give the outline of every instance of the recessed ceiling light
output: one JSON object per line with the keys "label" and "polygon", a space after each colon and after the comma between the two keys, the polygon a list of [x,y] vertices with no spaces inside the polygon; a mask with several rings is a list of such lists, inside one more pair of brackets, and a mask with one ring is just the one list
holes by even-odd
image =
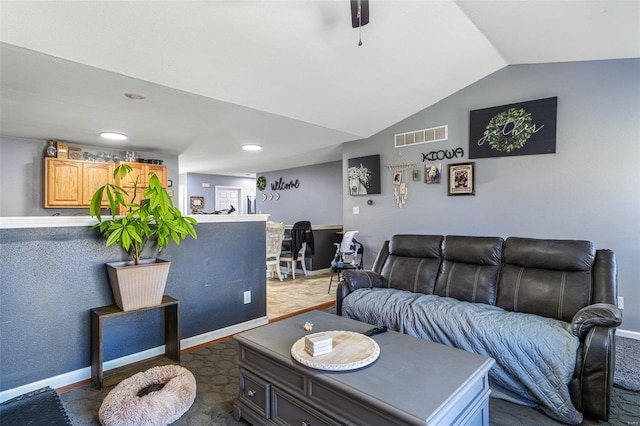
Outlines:
{"label": "recessed ceiling light", "polygon": [[242,149],[246,151],[258,151],[262,150],[262,147],[260,145],[254,144],[244,144],[246,145],[242,145]]}
{"label": "recessed ceiling light", "polygon": [[99,135],[103,138],[113,140],[119,140],[119,141],[128,139],[127,138],[127,136],[123,134],[119,133],[111,132],[103,132]]}

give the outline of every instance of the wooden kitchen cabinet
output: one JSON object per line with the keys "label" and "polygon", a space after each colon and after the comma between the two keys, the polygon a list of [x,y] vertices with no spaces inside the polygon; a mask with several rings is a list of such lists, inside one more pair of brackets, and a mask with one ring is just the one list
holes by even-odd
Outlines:
{"label": "wooden kitchen cabinet", "polygon": [[[82,185],[82,206],[89,206],[94,193],[100,187],[107,183],[113,183],[113,172],[115,167],[113,163],[87,162],[83,162]],[[105,193],[103,197],[102,207],[108,207],[109,203]]]}
{"label": "wooden kitchen cabinet", "polygon": [[[88,207],[95,190],[108,182],[113,182],[113,176],[114,164],[52,158],[45,158],[45,208],[73,208]],[[103,205],[108,206],[106,200]]]}
{"label": "wooden kitchen cabinet", "polygon": [[[96,190],[107,183],[114,183],[113,174],[115,163],[93,162],[52,158],[45,158],[45,208],[88,208],[92,197]],[[132,190],[136,178],[138,178],[138,192],[137,201],[141,200],[143,191],[148,185],[148,172],[154,172],[160,180],[163,187],[167,188],[168,174],[166,166],[141,163],[127,163],[133,168],[133,172],[122,180],[118,179],[114,182],[128,191]],[[105,195],[102,206],[108,208],[108,202]]]}
{"label": "wooden kitchen cabinet", "polygon": [[147,187],[148,179],[146,171],[146,164],[142,163],[131,162],[127,162],[123,164],[127,164],[132,168],[132,172],[128,174],[123,178],[121,179],[117,176],[116,184],[127,190],[131,189],[137,184],[138,189]]}
{"label": "wooden kitchen cabinet", "polygon": [[117,180],[118,185],[128,190],[133,187],[137,179],[138,188],[143,190],[148,186],[149,178],[149,173],[153,172],[157,175],[164,189],[167,188],[168,176],[167,167],[162,165],[149,164],[145,163],[139,163],[127,162],[126,164],[132,167],[133,171],[121,180]]}
{"label": "wooden kitchen cabinet", "polygon": [[148,174],[152,172],[156,174],[159,179],[161,184],[163,188],[167,189],[168,180],[168,176],[167,167],[162,165],[147,164],[147,171],[146,175],[148,180]]}
{"label": "wooden kitchen cabinet", "polygon": [[66,160],[51,158],[45,158],[45,208],[56,207],[81,207],[82,177],[82,161]]}
{"label": "wooden kitchen cabinet", "polygon": [[[155,165],[146,163],[126,162],[133,170],[123,178],[121,180],[118,176],[115,183],[130,193],[127,201],[132,201],[135,203],[139,203],[144,197],[144,190],[148,187],[149,179],[149,173],[154,172],[160,180],[162,187],[167,189],[168,177],[167,167],[162,165]],[[124,215],[130,210],[126,207],[120,206],[117,214]],[[137,181],[136,194],[135,199],[132,200],[134,194],[133,191]]]}

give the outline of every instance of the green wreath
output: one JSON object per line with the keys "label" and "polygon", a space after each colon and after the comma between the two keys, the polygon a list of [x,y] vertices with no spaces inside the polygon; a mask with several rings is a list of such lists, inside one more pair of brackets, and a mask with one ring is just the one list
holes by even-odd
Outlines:
{"label": "green wreath", "polygon": [[258,177],[256,182],[256,186],[259,191],[263,191],[266,187],[267,183],[266,178],[263,176],[259,176],[261,177]]}
{"label": "green wreath", "polygon": [[[511,108],[492,117],[486,128],[487,132],[487,141],[492,148],[498,151],[509,153],[515,150],[522,148],[534,132],[531,114],[522,109]],[[507,126],[512,123],[512,127]]]}

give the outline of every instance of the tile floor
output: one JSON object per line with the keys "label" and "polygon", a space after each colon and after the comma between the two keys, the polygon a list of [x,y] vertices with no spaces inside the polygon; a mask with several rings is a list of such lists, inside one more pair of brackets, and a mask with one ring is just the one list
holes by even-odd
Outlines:
{"label": "tile floor", "polygon": [[305,276],[301,273],[296,275],[296,280],[292,279],[291,275],[282,281],[277,278],[267,278],[267,315],[270,321],[274,321],[301,311],[312,309],[326,309],[335,306],[335,293],[337,285],[336,277],[334,277],[331,292],[327,293],[330,277],[330,273],[321,273],[310,276]]}

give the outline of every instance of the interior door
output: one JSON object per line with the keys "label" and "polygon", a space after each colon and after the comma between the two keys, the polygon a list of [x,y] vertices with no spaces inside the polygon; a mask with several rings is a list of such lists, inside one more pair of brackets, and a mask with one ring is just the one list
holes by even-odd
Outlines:
{"label": "interior door", "polygon": [[244,214],[243,203],[241,203],[242,191],[242,187],[216,186],[215,189],[215,211],[231,209],[232,205],[235,210],[234,214]]}

